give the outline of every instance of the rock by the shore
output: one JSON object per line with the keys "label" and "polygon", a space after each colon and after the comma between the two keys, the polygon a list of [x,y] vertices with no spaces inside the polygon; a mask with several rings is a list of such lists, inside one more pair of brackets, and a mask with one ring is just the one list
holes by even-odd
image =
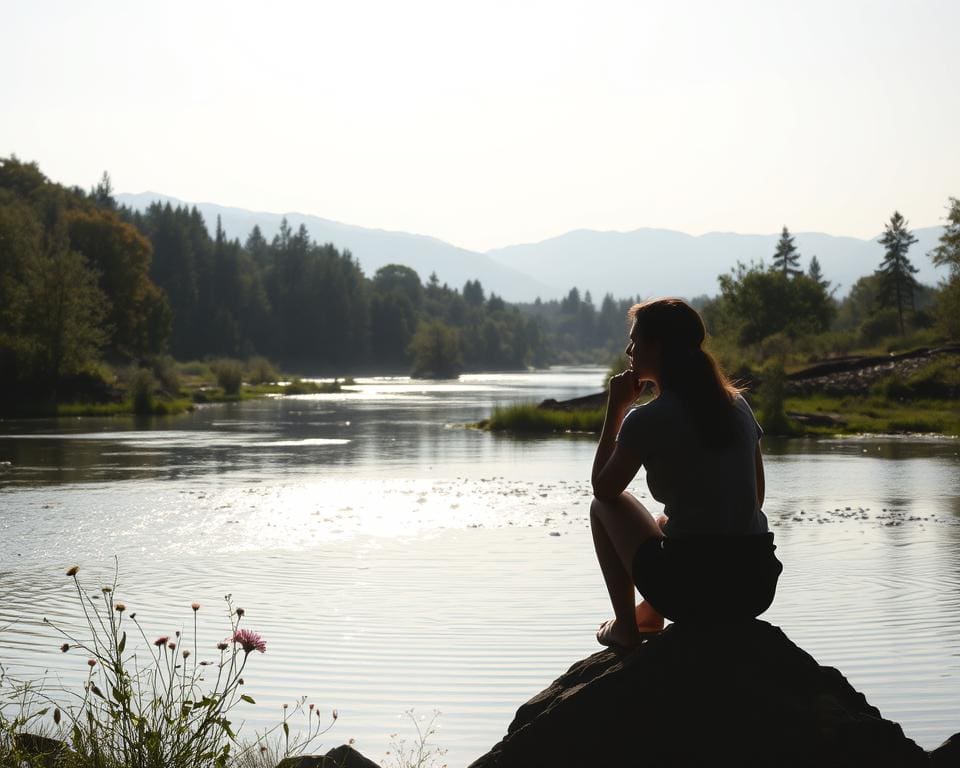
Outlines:
{"label": "rock by the shore", "polygon": [[325,755],[316,755],[292,757],[285,758],[278,763],[277,768],[381,768],[378,764],[366,757],[349,745],[342,745],[328,751]]}
{"label": "rock by the shore", "polygon": [[899,725],[886,719],[834,668],[820,666],[810,655],[791,642],[779,628],[756,620],[742,624],[707,627],[672,626],[631,652],[601,651],[575,664],[551,686],[520,707],[503,740],[470,768],[583,768],[587,766],[735,766],[907,768],[930,765],[933,757],[904,735]]}

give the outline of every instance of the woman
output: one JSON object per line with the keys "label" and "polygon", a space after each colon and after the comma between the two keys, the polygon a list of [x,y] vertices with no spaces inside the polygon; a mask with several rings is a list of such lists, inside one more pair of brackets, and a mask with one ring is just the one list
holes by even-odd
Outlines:
{"label": "woman", "polygon": [[[631,369],[611,378],[606,416],[592,470],[591,526],[597,555],[614,610],[614,618],[603,623],[596,634],[602,645],[629,647],[639,643],[644,633],[662,630],[665,617],[678,622],[738,620],[756,617],[770,606],[782,566],[776,558],[763,507],[764,477],[759,441],[762,432],[739,389],[729,381],[703,346],[706,331],[698,313],[680,299],[658,299],[633,306],[628,315],[633,320],[626,352]],[[644,465],[651,494],[666,507],[658,520],[625,488]],[[648,381],[656,386],[658,395],[647,404],[628,411]],[[635,606],[635,586],[645,599]]]}

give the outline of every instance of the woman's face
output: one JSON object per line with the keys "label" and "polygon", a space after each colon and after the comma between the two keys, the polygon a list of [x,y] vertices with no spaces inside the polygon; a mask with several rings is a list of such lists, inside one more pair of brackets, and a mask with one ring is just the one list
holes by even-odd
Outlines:
{"label": "woman's face", "polygon": [[631,368],[641,380],[646,380],[658,382],[659,374],[660,343],[644,339],[641,334],[638,322],[634,319],[625,353],[630,361]]}

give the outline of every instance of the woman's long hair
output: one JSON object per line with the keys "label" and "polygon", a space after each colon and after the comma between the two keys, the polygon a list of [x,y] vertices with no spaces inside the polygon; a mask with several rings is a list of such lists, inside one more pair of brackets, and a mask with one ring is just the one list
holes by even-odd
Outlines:
{"label": "woman's long hair", "polygon": [[706,336],[706,329],[700,316],[689,304],[678,298],[660,298],[637,304],[630,308],[628,316],[636,322],[639,335],[646,341],[660,343],[660,387],[676,393],[690,410],[695,425],[705,444],[713,450],[719,450],[728,444],[733,437],[735,421],[734,397],[742,391],[727,377],[711,354],[702,347]]}

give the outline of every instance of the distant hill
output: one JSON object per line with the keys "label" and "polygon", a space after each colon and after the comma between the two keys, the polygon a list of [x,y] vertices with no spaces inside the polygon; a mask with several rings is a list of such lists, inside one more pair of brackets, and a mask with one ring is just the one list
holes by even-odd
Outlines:
{"label": "distant hill", "polygon": [[158,193],[146,192],[137,194],[117,194],[118,203],[142,211],[154,201],[199,208],[212,236],[219,214],[224,231],[230,239],[237,238],[244,242],[255,225],[259,225],[264,236],[268,241],[276,234],[284,216],[294,231],[303,223],[313,240],[322,243],[331,243],[341,250],[349,250],[359,262],[367,275],[372,277],[379,267],[392,263],[403,264],[415,269],[424,281],[435,271],[440,282],[461,289],[466,281],[479,279],[487,292],[493,291],[509,301],[522,301],[552,294],[546,284],[483,254],[456,247],[433,237],[374,229],[368,229],[299,213],[282,214],[252,211],[213,204],[189,202]]}
{"label": "distant hill", "polygon": [[[637,295],[644,297],[675,295],[690,297],[718,292],[717,276],[730,270],[739,261],[769,263],[780,234],[759,235],[728,233],[709,233],[698,237],[670,230],[640,229],[629,232],[607,232],[579,230],[535,244],[514,246],[488,251],[488,255],[523,272],[540,276],[548,285],[552,296],[568,291],[574,285],[582,291],[590,290],[596,303],[607,291],[619,296]],[[811,232],[793,233],[805,270],[812,256],[817,255],[825,278],[838,288],[836,296],[843,296],[858,278],[875,270],[883,258],[883,247],[876,241]],[[926,253],[936,246],[943,227],[930,227],[912,230],[919,241],[907,254],[919,271],[917,278],[923,283],[936,284],[947,270],[934,268]]]}
{"label": "distant hill", "polygon": [[[715,232],[696,236],[670,230],[645,228],[627,232],[578,230],[538,243],[511,246],[482,253],[460,248],[432,237],[353,226],[305,214],[256,212],[208,203],[191,203],[157,193],[117,194],[119,203],[141,210],[155,200],[199,208],[212,234],[219,214],[227,237],[245,240],[254,225],[259,225],[267,240],[274,236],[284,215],[294,230],[304,223],[314,240],[351,251],[369,276],[386,263],[408,264],[425,280],[435,270],[440,281],[459,288],[468,280],[479,279],[487,291],[494,291],[510,301],[560,298],[576,285],[582,292],[589,290],[597,304],[607,291],[617,297],[671,295],[690,297],[718,292],[717,275],[729,271],[738,262],[769,261],[780,233],[760,235]],[[811,232],[794,233],[804,269],[813,255],[818,257],[825,278],[838,288],[836,296],[843,296],[858,278],[877,269],[884,251],[875,238],[869,240]],[[947,270],[935,269],[926,255],[936,244],[944,228],[937,226],[912,230],[919,241],[908,254],[919,271],[917,278],[925,284],[936,284]]]}

